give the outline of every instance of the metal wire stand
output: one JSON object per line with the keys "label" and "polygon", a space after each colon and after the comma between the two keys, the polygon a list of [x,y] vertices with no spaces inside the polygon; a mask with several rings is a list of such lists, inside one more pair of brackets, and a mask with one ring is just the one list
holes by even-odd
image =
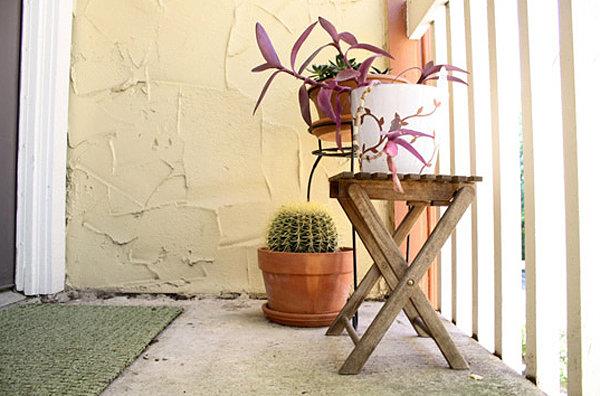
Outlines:
{"label": "metal wire stand", "polygon": [[[311,152],[316,157],[309,176],[307,188],[307,201],[310,202],[310,197],[313,177],[316,169],[322,158],[325,157],[350,158],[350,171],[354,173],[355,152],[353,146],[347,147],[343,147],[339,150],[337,147],[327,148],[323,148],[322,141],[318,138],[318,149]],[[356,233],[353,225],[352,228],[352,238],[353,260],[353,286],[355,291],[358,285],[357,264],[356,241]],[[352,317],[352,323],[355,330],[358,326],[358,312]],[[354,128],[352,128],[352,141],[354,141]]]}

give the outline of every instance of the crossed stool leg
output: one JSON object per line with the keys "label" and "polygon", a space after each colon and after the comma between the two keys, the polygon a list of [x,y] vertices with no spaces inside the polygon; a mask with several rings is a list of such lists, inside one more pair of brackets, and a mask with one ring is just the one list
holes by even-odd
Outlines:
{"label": "crossed stool leg", "polygon": [[[338,372],[342,374],[358,374],[401,310],[405,311],[415,330],[422,335],[428,333],[433,339],[452,369],[468,369],[468,364],[458,350],[438,315],[418,286],[419,282],[466,210],[473,200],[475,192],[474,188],[469,186],[460,187],[445,212],[418,254],[409,267],[398,246],[409,232],[426,205],[416,205],[411,209],[395,232],[393,238],[388,232],[363,188],[356,183],[348,187],[348,197],[337,198],[374,261],[373,265],[338,316],[327,331],[327,335],[339,335],[345,327],[356,346]],[[387,281],[392,293],[362,337],[358,336],[349,321],[381,276]]]}

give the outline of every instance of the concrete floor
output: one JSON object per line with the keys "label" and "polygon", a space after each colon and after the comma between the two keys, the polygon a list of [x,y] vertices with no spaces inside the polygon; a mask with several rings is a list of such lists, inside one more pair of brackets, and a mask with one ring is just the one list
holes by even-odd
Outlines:
{"label": "concrete floor", "polygon": [[9,306],[10,305],[25,300],[25,296],[19,293],[11,291],[12,290],[4,290],[0,291],[0,308]]}
{"label": "concrete floor", "polygon": [[[449,323],[449,328],[471,366],[471,371],[456,371],[448,369],[445,361],[431,339],[417,338],[404,317],[400,317],[375,351],[361,373],[356,376],[340,376],[336,372],[352,349],[352,342],[346,335],[338,337],[325,337],[323,329],[303,329],[286,327],[270,323],[263,318],[259,307],[263,302],[242,297],[234,300],[209,299],[185,301],[176,301],[167,298],[133,299],[118,297],[102,301],[108,304],[162,304],[183,306],[185,310],[130,367],[106,389],[104,395],[171,395],[180,394],[203,395],[424,395],[537,395],[541,393],[536,387],[510,369],[468,337],[461,334]],[[374,316],[381,303],[367,302],[361,309],[361,331]]]}

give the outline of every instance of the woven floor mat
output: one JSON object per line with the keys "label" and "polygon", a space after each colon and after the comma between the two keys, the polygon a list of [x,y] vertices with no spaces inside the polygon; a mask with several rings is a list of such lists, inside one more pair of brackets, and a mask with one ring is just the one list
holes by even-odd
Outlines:
{"label": "woven floor mat", "polygon": [[162,330],[182,312],[180,308],[172,307],[68,305],[50,304],[28,304],[0,310],[0,395],[97,395],[131,363]]}

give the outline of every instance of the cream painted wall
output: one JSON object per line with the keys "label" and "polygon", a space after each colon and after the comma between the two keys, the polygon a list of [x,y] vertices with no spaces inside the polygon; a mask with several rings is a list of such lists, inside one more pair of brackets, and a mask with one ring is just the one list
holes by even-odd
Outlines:
{"label": "cream painted wall", "polygon": [[[256,248],[263,243],[263,233],[271,212],[281,203],[304,198],[316,140],[307,133],[296,106],[297,83],[285,78],[277,79],[257,115],[252,117],[253,104],[267,75],[250,74],[250,69],[262,61],[254,40],[254,23],[259,20],[270,34],[282,60],[289,58],[289,49],[303,28],[322,14],[343,30],[352,31],[363,41],[385,46],[386,18],[385,0],[224,1],[220,0],[77,0],[74,15],[69,126],[67,241],[67,283],[74,288],[97,288],[136,292],[213,293],[224,291],[263,292],[262,278],[256,264]],[[336,219],[344,244],[350,245],[350,229],[337,203],[328,198],[326,178],[349,167],[348,162],[326,159],[314,178],[313,199],[328,206]],[[361,273],[371,262],[361,250]],[[307,46],[307,51],[325,36],[320,33]]]}

